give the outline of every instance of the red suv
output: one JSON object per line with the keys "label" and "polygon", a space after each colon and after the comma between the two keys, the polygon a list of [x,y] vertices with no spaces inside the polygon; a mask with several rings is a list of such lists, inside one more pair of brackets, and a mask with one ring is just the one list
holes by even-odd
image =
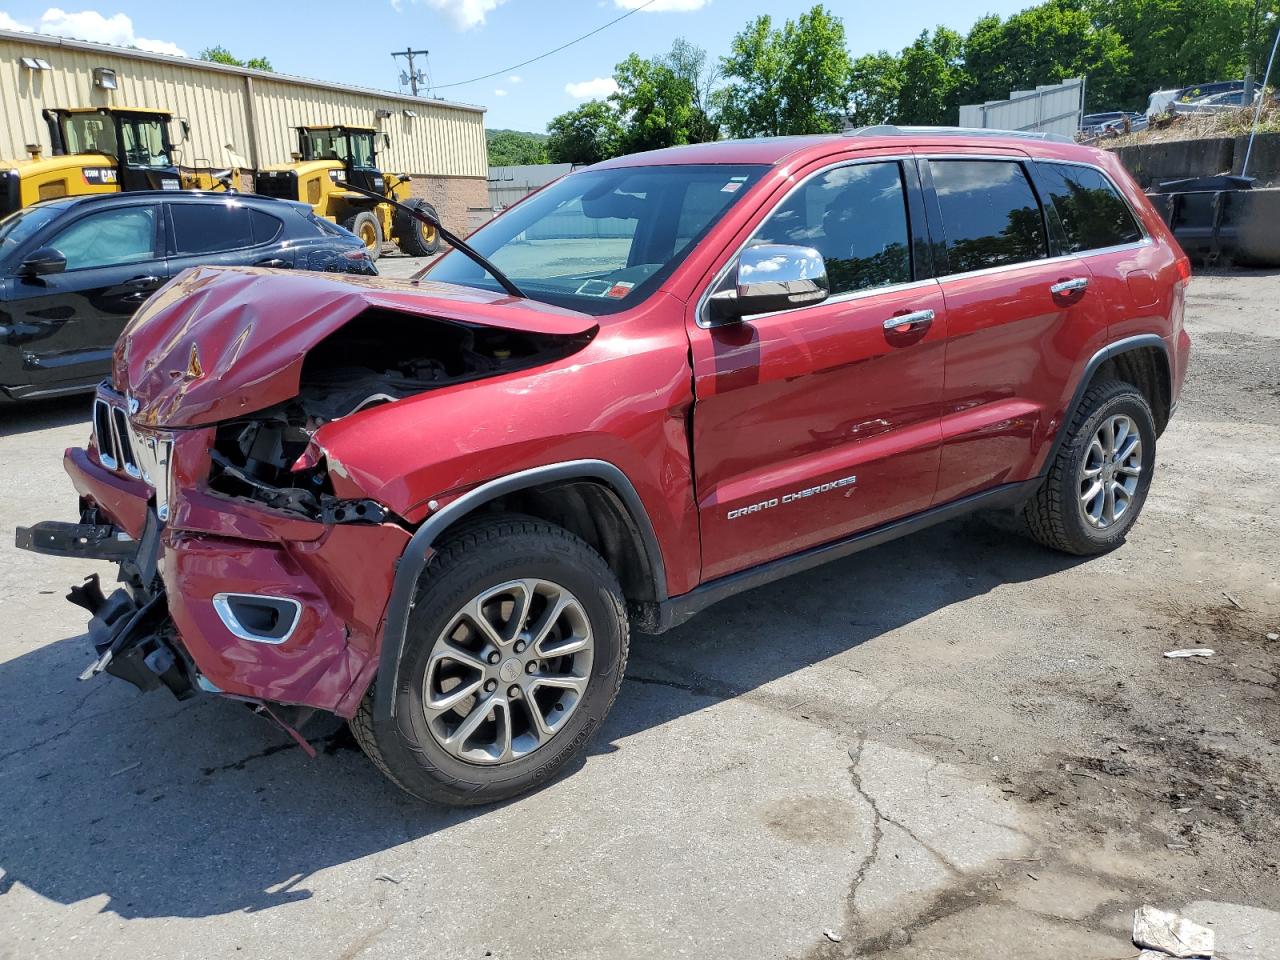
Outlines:
{"label": "red suv", "polygon": [[878,128],[849,135],[713,143],[621,158],[569,175],[502,214],[411,282],[236,268],[191,270],[155,295],[116,345],[112,379],[97,390],[90,443],[64,458],[80,500],[81,522],[19,529],[19,544],[42,552],[119,560],[124,587],[105,597],[93,577],[70,596],[90,611],[95,658],[83,677],[102,671],[185,698],[202,692],[246,701],[293,731],[315,709],[345,717],[372,760],[406,791],[437,802],[478,803],[514,795],[554,776],[600,726],[622,682],[630,628],[658,633],[732,594],[979,508],[1014,507],[1040,543],[1080,555],[1119,545],[1140,512],[1188,360],[1183,310],[1189,262],[1113,155],[1073,145],[972,131]]}

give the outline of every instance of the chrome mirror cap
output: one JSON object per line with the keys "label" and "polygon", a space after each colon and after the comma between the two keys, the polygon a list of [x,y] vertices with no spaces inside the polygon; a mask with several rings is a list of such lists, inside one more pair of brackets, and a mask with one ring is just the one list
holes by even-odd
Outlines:
{"label": "chrome mirror cap", "polygon": [[743,249],[735,269],[733,288],[714,293],[709,299],[710,317],[712,324],[721,324],[738,320],[745,316],[778,311],[821,302],[830,295],[830,286],[823,257],[815,248],[796,245],[776,244],[759,244]]}

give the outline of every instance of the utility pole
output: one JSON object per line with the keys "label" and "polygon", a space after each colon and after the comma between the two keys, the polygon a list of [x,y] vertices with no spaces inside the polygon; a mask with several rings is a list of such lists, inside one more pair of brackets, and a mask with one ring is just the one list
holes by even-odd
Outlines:
{"label": "utility pole", "polygon": [[401,72],[401,84],[409,83],[414,97],[418,96],[418,84],[426,81],[422,71],[414,71],[414,56],[428,56],[429,50],[414,50],[408,47],[404,52],[392,52],[392,57],[407,57],[408,67],[407,73]]}

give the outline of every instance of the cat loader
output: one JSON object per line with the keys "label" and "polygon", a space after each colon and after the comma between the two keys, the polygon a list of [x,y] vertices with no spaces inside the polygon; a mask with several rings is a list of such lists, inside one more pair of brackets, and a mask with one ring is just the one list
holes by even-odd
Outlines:
{"label": "cat loader", "polygon": [[48,127],[53,155],[46,157],[38,144],[28,146],[29,160],[0,161],[0,217],[41,200],[59,197],[149,189],[232,190],[240,172],[234,168],[218,172],[178,166],[175,157],[179,146],[189,138],[189,124],[181,119],[183,137],[177,146],[170,139],[171,114],[167,111],[130,107],[50,108],[42,112]]}
{"label": "cat loader", "polygon": [[[410,197],[409,174],[384,174],[378,167],[376,146],[379,134],[374,129],[338,125],[332,126],[306,126],[298,128],[298,149],[293,156],[293,162],[261,169],[255,176],[255,191],[263,195],[311,204],[316,215],[337,223],[361,239],[374,260],[380,255],[384,240],[391,240],[409,256],[430,256],[439,250],[441,240],[435,227],[386,202],[378,202],[365,194],[346,188],[347,182],[410,208],[425,210],[429,220],[439,220],[433,207],[422,199]],[[390,144],[388,136],[382,135],[384,145]]]}

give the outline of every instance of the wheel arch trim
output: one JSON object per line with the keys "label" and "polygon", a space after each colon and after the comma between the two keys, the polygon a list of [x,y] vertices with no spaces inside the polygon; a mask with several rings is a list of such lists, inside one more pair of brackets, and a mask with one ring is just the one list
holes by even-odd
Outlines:
{"label": "wheel arch trim", "polygon": [[[1037,474],[1042,477],[1047,474],[1067,437],[1067,427],[1080,404],[1094,376],[1103,363],[1119,355],[1141,349],[1158,348],[1166,366],[1166,372],[1171,378],[1172,374],[1169,346],[1159,334],[1149,333],[1127,337],[1106,345],[1093,354],[1077,382],[1069,404],[1065,407],[1062,422]],[[1174,400],[1170,397],[1171,407]]]}
{"label": "wheel arch trim", "polygon": [[624,472],[614,464],[602,460],[584,459],[540,466],[489,480],[473,488],[434,513],[415,532],[397,563],[384,624],[377,676],[374,682],[374,723],[394,722],[398,670],[417,584],[433,553],[433,544],[445,530],[483,505],[510,493],[556,482],[588,480],[601,482],[618,496],[636,524],[659,602],[667,600],[666,572],[661,548],[648,513],[636,489]]}

